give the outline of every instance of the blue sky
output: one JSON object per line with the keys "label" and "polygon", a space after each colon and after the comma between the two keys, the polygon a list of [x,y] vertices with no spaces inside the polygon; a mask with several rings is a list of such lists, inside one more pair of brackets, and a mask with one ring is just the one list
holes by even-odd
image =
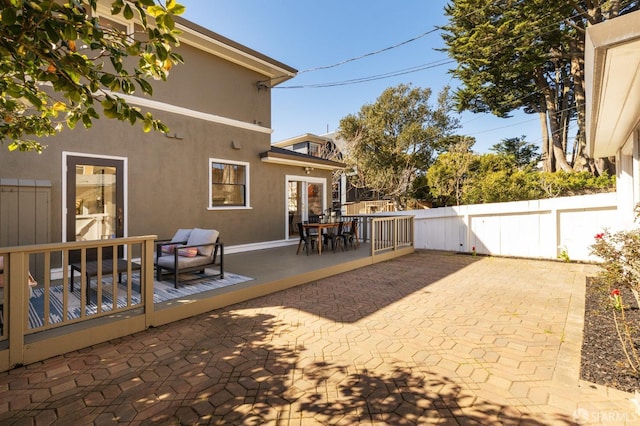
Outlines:
{"label": "blue sky", "polygon": [[[272,89],[272,142],[308,133],[319,134],[335,131],[341,118],[358,112],[363,105],[371,103],[387,88],[403,83],[432,89],[434,104],[438,93],[446,84],[455,87],[459,84],[448,72],[455,63],[442,64],[448,60],[446,53],[435,50],[444,47],[440,30],[424,34],[447,23],[443,10],[446,0],[401,0],[393,2],[385,0],[324,0],[320,1],[288,0],[179,0],[187,9],[183,17],[288,65],[300,71],[298,76]],[[530,143],[540,144],[540,126],[537,116],[516,113],[510,119],[500,119],[490,115],[463,113],[460,117],[462,127],[458,133],[475,137],[477,141],[473,149],[478,152],[488,152],[488,148],[506,138],[525,135]],[[397,76],[360,83],[321,88],[286,89],[285,86],[304,86],[341,82],[417,68],[425,69]],[[417,37],[418,39],[389,50],[354,61],[348,60],[397,45]],[[349,61],[342,65],[323,70],[307,71],[344,62]]]}

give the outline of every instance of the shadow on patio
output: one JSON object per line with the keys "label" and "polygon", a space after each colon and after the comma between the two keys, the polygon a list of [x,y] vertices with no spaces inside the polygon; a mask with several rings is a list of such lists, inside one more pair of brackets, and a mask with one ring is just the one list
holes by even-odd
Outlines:
{"label": "shadow on patio", "polygon": [[[404,425],[448,421],[452,424],[577,424],[573,414],[578,406],[592,414],[590,403],[600,404],[589,390],[555,377],[563,362],[562,349],[575,343],[567,331],[567,305],[590,267],[555,262],[463,256],[449,253],[421,251],[396,259],[343,273],[124,337],[0,375],[0,388],[8,389],[0,405],[0,422],[30,419],[84,423],[129,422],[177,424],[335,424],[376,423]],[[322,259],[304,256],[298,263]],[[229,267],[235,273],[247,271]]]}

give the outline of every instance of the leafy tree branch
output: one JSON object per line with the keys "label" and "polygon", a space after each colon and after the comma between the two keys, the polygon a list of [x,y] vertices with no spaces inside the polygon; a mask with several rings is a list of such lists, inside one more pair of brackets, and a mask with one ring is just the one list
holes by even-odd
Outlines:
{"label": "leafy tree branch", "polygon": [[[167,127],[149,113],[143,114],[139,109],[128,104],[118,93],[132,94],[139,90],[143,94],[152,95],[153,89],[148,79],[166,80],[172,65],[182,62],[181,56],[171,50],[179,44],[174,16],[184,12],[184,7],[173,0],[166,0],[163,4],[150,0],[115,0],[110,2],[110,14],[101,19],[98,13],[99,0],[78,0],[62,2],[53,0],[1,0],[0,29],[0,142],[7,145],[9,151],[42,151],[43,145],[37,138],[55,135],[65,127],[73,129],[79,122],[88,129],[99,116],[99,109],[105,117],[135,123],[141,120],[144,131],[156,130],[167,131]],[[110,25],[111,20],[133,24],[136,31],[132,34]]]}

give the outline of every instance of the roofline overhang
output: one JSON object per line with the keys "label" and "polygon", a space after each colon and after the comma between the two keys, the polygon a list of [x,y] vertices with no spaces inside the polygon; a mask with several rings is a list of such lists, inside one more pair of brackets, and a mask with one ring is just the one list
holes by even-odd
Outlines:
{"label": "roofline overhang", "polygon": [[290,79],[297,75],[297,70],[293,68],[210,30],[183,18],[175,16],[176,28],[183,32],[179,37],[180,42],[188,44],[201,50],[222,58],[264,75],[269,81],[269,87],[272,87]]}
{"label": "roofline overhang", "polygon": [[[183,33],[178,38],[180,43],[184,43],[203,51],[256,72],[264,76],[264,80],[268,80],[268,87],[272,87],[296,76],[298,71],[294,68],[212,31],[193,22],[179,16],[174,16],[175,28]],[[98,5],[97,12],[107,18],[111,17],[110,6],[107,2],[101,1]],[[149,21],[153,23],[153,17],[148,17]],[[255,84],[264,83],[263,81],[257,81]]]}
{"label": "roofline overhang", "polygon": [[297,143],[306,142],[324,143],[333,141],[329,138],[309,133],[304,134],[300,135],[279,141],[272,143],[272,146],[280,147],[284,147],[293,145]]}
{"label": "roofline overhang", "polygon": [[585,40],[585,59],[586,121],[585,132],[588,157],[601,158],[615,155],[620,148],[629,138],[640,121],[640,101],[636,95],[640,87],[640,11],[636,11],[587,28]]}
{"label": "roofline overhang", "polygon": [[261,161],[265,163],[296,166],[301,167],[311,167],[315,169],[326,170],[338,170],[346,168],[346,164],[339,162],[324,159],[307,155],[294,153],[290,154],[272,150],[260,154]]}

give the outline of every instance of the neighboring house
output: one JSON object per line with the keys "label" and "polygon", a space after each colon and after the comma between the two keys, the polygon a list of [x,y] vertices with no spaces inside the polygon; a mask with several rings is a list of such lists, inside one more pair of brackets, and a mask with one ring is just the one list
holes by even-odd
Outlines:
{"label": "neighboring house", "polygon": [[[150,111],[170,127],[170,136],[155,132],[143,133],[141,127],[104,118],[96,121],[91,129],[64,130],[60,135],[41,141],[48,147],[41,153],[9,153],[4,145],[0,160],[0,246],[7,246],[155,234],[162,238],[171,237],[178,228],[213,228],[219,230],[227,253],[289,244],[289,206],[295,202],[304,210],[312,203],[321,211],[330,206],[332,170],[342,167],[341,163],[300,154],[293,155],[271,147],[271,87],[294,77],[297,71],[291,67],[181,18],[176,18],[176,27],[183,32],[178,50],[186,62],[173,68],[167,82],[153,82],[154,97],[123,96],[130,103]],[[102,4],[100,9],[111,25],[127,26],[114,20]]]}
{"label": "neighboring house", "polygon": [[[284,149],[298,153],[335,161],[342,161],[346,146],[346,142],[336,137],[334,132],[323,135],[318,135],[307,133],[295,137],[280,141],[274,142],[272,146]],[[332,209],[347,214],[345,206],[363,201],[381,200],[380,193],[364,188],[359,188],[352,185],[349,179],[349,175],[342,169],[336,171],[333,176]],[[372,213],[371,209],[365,213]]]}
{"label": "neighboring house", "polygon": [[[273,143],[272,146],[277,149],[280,149],[327,160],[336,161],[340,162],[344,159],[341,151],[329,136],[320,136],[307,133],[302,135]],[[333,173],[332,186],[332,202],[329,208],[335,211],[339,211],[342,205],[346,202],[345,191],[346,180],[342,168]],[[297,206],[291,204],[290,209],[295,217]]]}
{"label": "neighboring house", "polygon": [[588,155],[593,158],[615,156],[618,204],[622,227],[631,227],[635,218],[634,208],[640,201],[640,95],[640,25],[640,11],[636,11],[587,28],[585,45],[586,119],[586,131]]}

